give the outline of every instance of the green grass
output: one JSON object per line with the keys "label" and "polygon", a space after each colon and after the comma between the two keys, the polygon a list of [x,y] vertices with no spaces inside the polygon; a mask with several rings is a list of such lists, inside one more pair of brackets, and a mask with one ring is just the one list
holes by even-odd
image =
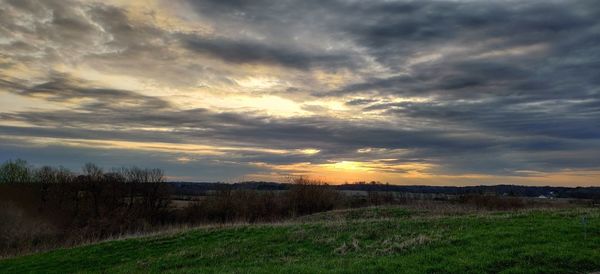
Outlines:
{"label": "green grass", "polygon": [[[235,273],[489,273],[585,273],[600,270],[600,210],[537,211],[518,213],[496,213],[450,216],[435,216],[392,207],[325,213],[300,218],[298,223],[293,222],[273,225],[250,225],[220,228],[205,228],[177,234],[106,242],[88,246],[54,251],[0,261],[0,273],[27,272],[62,273],[73,272],[137,273],[144,272]],[[584,215],[587,223],[585,230],[582,220]]]}

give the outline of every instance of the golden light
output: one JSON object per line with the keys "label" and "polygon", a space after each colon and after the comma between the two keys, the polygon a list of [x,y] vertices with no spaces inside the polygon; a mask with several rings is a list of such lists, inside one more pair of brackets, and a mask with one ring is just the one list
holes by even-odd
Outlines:
{"label": "golden light", "polygon": [[319,149],[315,149],[310,148],[306,149],[302,149],[298,150],[300,153],[308,155],[313,155],[319,153],[320,151]]}
{"label": "golden light", "polygon": [[328,169],[346,171],[370,171],[371,169],[369,166],[364,163],[353,161],[339,161],[341,162],[337,162],[330,164],[326,164],[320,165]]}

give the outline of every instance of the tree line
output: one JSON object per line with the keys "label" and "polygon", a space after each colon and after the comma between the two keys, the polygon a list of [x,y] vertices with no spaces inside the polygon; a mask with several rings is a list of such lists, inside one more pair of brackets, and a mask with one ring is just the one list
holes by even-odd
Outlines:
{"label": "tree line", "polygon": [[81,172],[77,173],[63,167],[54,167],[48,166],[36,167],[21,159],[6,161],[0,165],[0,255],[43,249],[54,246],[61,246],[102,239],[116,235],[148,230],[174,221],[170,209],[171,199],[169,186],[165,182],[165,174],[161,169],[132,167],[113,168],[108,171],[92,163],[83,164]]}
{"label": "tree line", "polygon": [[171,185],[166,182],[164,171],[155,168],[123,167],[106,170],[91,163],[84,164],[79,174],[63,167],[36,167],[23,160],[9,160],[0,165],[0,254],[15,254],[94,241],[117,235],[155,231],[167,226],[238,222],[274,222],[289,218],[348,206],[346,197],[332,187],[320,182],[298,178],[287,191],[234,190],[229,184],[222,184],[218,190],[184,203],[178,202]]}
{"label": "tree line", "polygon": [[[178,194],[174,189],[177,185],[167,183],[164,172],[160,169],[132,167],[113,168],[107,171],[92,163],[84,164],[80,173],[75,173],[63,167],[35,167],[22,160],[9,160],[0,165],[0,256],[30,252],[100,240],[118,235],[156,231],[168,226],[247,222],[276,222],[304,215],[336,209],[393,204],[408,204],[420,201],[400,193],[381,191],[366,191],[367,195],[356,195],[342,192],[339,188],[320,181],[303,178],[295,178],[283,189],[267,190],[241,189],[229,184],[218,184],[216,189],[203,191],[201,195]],[[466,196],[449,202],[491,210],[510,210],[528,206],[516,197]],[[368,186],[378,187],[377,183]]]}
{"label": "tree line", "polygon": [[83,165],[81,174],[76,173],[62,166],[56,167],[49,166],[35,167],[29,164],[24,160],[18,159],[16,160],[9,160],[0,165],[0,183],[9,184],[40,183],[66,183],[89,182],[99,182],[138,183],[161,183],[165,182],[165,174],[161,169],[155,168],[150,169],[146,168],[132,167],[126,167],[114,168],[107,172],[100,167],[92,163],[87,163]]}

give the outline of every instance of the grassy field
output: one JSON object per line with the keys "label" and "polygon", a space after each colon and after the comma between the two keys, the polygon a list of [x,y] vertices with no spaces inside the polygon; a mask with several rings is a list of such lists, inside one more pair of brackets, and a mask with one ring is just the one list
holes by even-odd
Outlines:
{"label": "grassy field", "polygon": [[600,271],[600,209],[542,210],[518,212],[502,212],[443,214],[393,207],[381,207],[329,212],[307,216],[279,224],[248,225],[202,228],[174,234],[112,241],[76,248],[59,250],[0,261],[0,273],[39,272],[50,273],[85,272],[130,273],[152,272],[227,273],[480,273],[585,273]]}

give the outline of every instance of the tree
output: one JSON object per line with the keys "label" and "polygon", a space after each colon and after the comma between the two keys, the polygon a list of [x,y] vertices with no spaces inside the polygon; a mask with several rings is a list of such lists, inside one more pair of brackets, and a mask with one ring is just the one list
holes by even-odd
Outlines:
{"label": "tree", "polygon": [[92,163],[87,163],[82,167],[83,175],[87,177],[87,179],[93,182],[98,182],[102,179],[103,175],[103,171],[102,168],[101,168],[96,165]]}
{"label": "tree", "polygon": [[36,180],[35,179],[36,182],[45,183],[55,183],[57,179],[57,174],[56,170],[52,167],[48,166],[44,166],[36,170],[35,174]]}
{"label": "tree", "polygon": [[32,178],[32,168],[28,165],[26,161],[21,159],[14,160],[16,161],[9,160],[0,166],[0,183],[24,183],[31,182]]}

